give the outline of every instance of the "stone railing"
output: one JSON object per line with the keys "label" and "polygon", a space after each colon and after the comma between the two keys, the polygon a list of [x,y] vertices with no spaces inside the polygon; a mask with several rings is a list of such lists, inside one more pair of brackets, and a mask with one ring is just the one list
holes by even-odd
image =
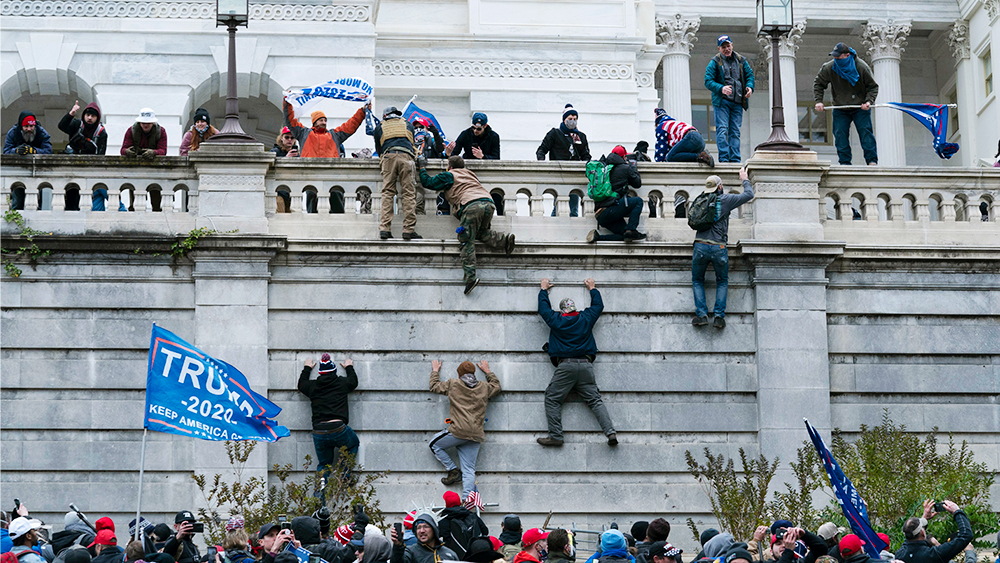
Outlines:
{"label": "stone railing", "polygon": [[[166,157],[147,164],[114,157],[48,156],[4,156],[0,208],[8,210],[12,193],[24,194],[23,214],[32,228],[64,234],[131,231],[170,236],[197,226],[251,233],[283,235],[293,239],[375,239],[381,207],[381,177],[377,160],[335,159],[277,159],[251,145],[214,147],[188,157]],[[808,158],[791,163],[757,157],[748,164],[757,196],[753,203],[737,210],[730,218],[731,239],[790,240],[840,240],[852,243],[946,244],[984,242],[980,232],[997,237],[996,218],[1000,212],[1000,171],[982,169],[830,167],[827,163]],[[594,202],[585,196],[586,184],[582,163],[521,161],[469,163],[498,205],[497,228],[513,230],[523,242],[579,242],[593,226]],[[684,218],[675,218],[675,199],[689,202],[701,192],[707,174],[719,174],[730,191],[741,192],[736,165],[718,165],[713,172],[696,164],[639,164],[644,186],[632,191],[647,202],[642,227],[650,233],[650,241],[689,242],[693,236]],[[418,217],[418,231],[428,238],[454,238],[454,219],[435,215],[434,194],[428,194],[424,216]],[[107,191],[106,211],[91,211],[91,197]],[[812,200],[818,216],[804,218],[806,200]],[[442,171],[443,162],[430,161],[429,172]],[[989,221],[981,222],[980,204],[985,202]],[[771,228],[780,224],[798,225],[790,230]]]}

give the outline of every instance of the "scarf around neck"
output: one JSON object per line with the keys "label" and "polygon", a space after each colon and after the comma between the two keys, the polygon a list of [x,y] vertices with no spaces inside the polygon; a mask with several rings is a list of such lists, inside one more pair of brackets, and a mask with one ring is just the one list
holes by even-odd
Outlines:
{"label": "scarf around neck", "polygon": [[833,69],[840,77],[848,81],[853,86],[859,81],[860,75],[857,69],[856,58],[857,55],[855,49],[850,49],[850,57],[843,59],[834,59],[834,64]]}

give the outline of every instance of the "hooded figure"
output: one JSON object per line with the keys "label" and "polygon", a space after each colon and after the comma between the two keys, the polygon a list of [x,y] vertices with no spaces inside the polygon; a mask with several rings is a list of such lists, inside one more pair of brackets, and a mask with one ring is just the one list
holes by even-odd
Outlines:
{"label": "hooded figure", "polygon": [[28,111],[21,111],[17,123],[9,130],[5,138],[3,154],[53,154],[49,134],[38,124],[34,114]]}
{"label": "hooded figure", "polygon": [[193,119],[194,123],[190,129],[185,133],[178,153],[183,156],[189,154],[189,152],[197,151],[201,143],[206,140],[217,134],[218,130],[210,124],[210,117],[207,111],[203,108],[198,108],[195,113]]}
{"label": "hooded figure", "polygon": [[353,551],[332,537],[325,540],[321,539],[320,524],[318,519],[307,516],[300,516],[291,519],[292,530],[296,539],[301,543],[302,547],[311,552],[318,555],[328,563],[347,562],[353,559]]}
{"label": "hooded figure", "polygon": [[106,153],[107,139],[108,135],[105,127],[101,122],[101,112],[99,106],[92,102],[85,107],[78,120],[75,116],[75,111],[79,106],[77,105],[61,119],[58,125],[59,130],[69,135],[67,151],[76,154],[104,155]]}
{"label": "hooded figure", "polygon": [[[439,537],[439,530],[433,516],[428,513],[423,513],[414,518],[413,529],[418,541],[415,545],[407,547],[402,544],[394,544],[390,563],[439,563],[443,561],[456,561],[460,560],[455,552],[444,546]],[[430,527],[430,532],[421,529],[423,523]]]}
{"label": "hooded figure", "polygon": [[364,554],[362,559],[362,563],[388,563],[392,554],[392,545],[386,538],[382,532],[373,526],[369,526],[366,530],[364,538]]}

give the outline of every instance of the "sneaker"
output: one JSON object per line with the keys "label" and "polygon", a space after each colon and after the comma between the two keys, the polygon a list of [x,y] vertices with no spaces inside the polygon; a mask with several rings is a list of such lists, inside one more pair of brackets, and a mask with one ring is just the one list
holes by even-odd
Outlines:
{"label": "sneaker", "polygon": [[718,329],[725,328],[726,324],[725,318],[720,316],[715,316],[713,322],[713,326]]}
{"label": "sneaker", "polygon": [[464,292],[465,295],[469,295],[478,284],[479,284],[480,280],[479,278],[474,278],[466,283],[466,286]]}
{"label": "sneaker", "polygon": [[403,240],[416,240],[421,239],[424,238],[415,232],[408,233],[404,232],[402,236]]}
{"label": "sneaker", "polygon": [[392,231],[379,231],[379,236],[381,240],[385,240],[393,238],[391,232]]}
{"label": "sneaker", "polygon": [[641,240],[646,239],[647,235],[634,230],[624,232],[624,236],[626,240]]}
{"label": "sneaker", "polygon": [[708,316],[697,316],[693,318],[692,323],[695,326],[704,326],[708,325]]}
{"label": "sneaker", "polygon": [[543,446],[550,447],[563,447],[563,440],[558,440],[547,436],[545,437],[537,438],[537,443]]}
{"label": "sneaker", "polygon": [[598,236],[598,231],[595,229],[589,232],[586,237],[586,242],[590,244],[592,244],[596,242],[597,234]]}
{"label": "sneaker", "polygon": [[505,243],[505,254],[509,255],[513,252],[515,245],[515,234],[511,233],[507,235]]}
{"label": "sneaker", "polygon": [[715,164],[713,157],[706,151],[703,151],[698,155],[697,160],[699,163],[707,164],[710,168],[714,168]]}
{"label": "sneaker", "polygon": [[456,468],[448,471],[447,475],[441,479],[442,484],[447,485],[451,485],[456,484],[462,482],[462,474],[460,468]]}
{"label": "sneaker", "polygon": [[607,442],[610,447],[614,447],[618,445],[619,442],[615,433],[613,433],[607,437]]}

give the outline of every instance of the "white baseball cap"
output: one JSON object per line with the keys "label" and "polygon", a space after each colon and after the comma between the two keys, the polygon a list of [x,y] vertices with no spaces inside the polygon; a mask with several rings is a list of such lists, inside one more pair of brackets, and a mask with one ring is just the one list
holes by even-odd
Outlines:
{"label": "white baseball cap", "polygon": [[11,539],[15,539],[22,536],[32,529],[38,530],[42,526],[42,522],[36,519],[30,519],[23,517],[18,517],[11,522],[8,529]]}
{"label": "white baseball cap", "polygon": [[151,108],[144,108],[140,110],[139,115],[136,120],[136,122],[141,123],[156,123],[157,119],[154,112]]}

